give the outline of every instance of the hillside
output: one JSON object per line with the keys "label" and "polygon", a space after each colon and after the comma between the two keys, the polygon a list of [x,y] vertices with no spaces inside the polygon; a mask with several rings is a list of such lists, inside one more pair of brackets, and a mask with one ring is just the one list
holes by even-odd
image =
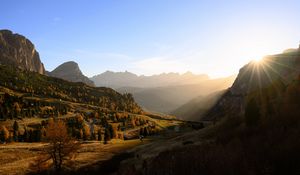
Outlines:
{"label": "hillside", "polygon": [[[227,174],[243,174],[247,175],[256,174],[270,174],[274,175],[285,174],[298,174],[300,163],[300,152],[298,148],[300,144],[298,137],[300,137],[300,112],[299,108],[300,104],[300,81],[299,64],[300,58],[299,49],[295,52],[285,53],[267,57],[264,61],[255,66],[257,73],[252,75],[250,83],[247,74],[247,70],[254,67],[253,63],[249,64],[242,68],[231,90],[227,91],[213,108],[214,118],[206,118],[205,122],[210,120],[214,124],[199,131],[184,134],[175,138],[162,141],[158,143],[154,143],[132,150],[136,155],[142,155],[139,157],[133,157],[123,162],[117,173],[124,174],[128,173],[135,174],[208,174],[212,175]],[[267,64],[273,68],[269,71],[277,71],[273,75],[271,72],[260,70]],[[258,80],[266,80],[264,74],[268,72],[268,81],[260,84]],[[245,96],[233,96],[232,92],[238,92]],[[260,75],[260,79],[254,77]],[[240,86],[242,81],[244,86]]]}
{"label": "hillside", "polygon": [[[37,157],[44,150],[48,148],[47,139],[47,128],[52,121],[63,121],[67,128],[68,135],[81,144],[80,148],[72,162],[76,166],[70,169],[68,165],[64,166],[64,172],[69,173],[76,174],[97,169],[91,168],[110,160],[114,156],[124,152],[139,145],[143,145],[156,140],[173,137],[183,132],[189,132],[193,129],[190,123],[178,120],[170,116],[164,116],[143,112],[140,107],[136,104],[130,94],[126,94],[122,95],[109,88],[98,88],[89,86],[83,83],[75,83],[56,78],[50,77],[33,72],[17,69],[11,66],[0,65],[0,99],[0,160],[1,164],[0,169],[0,174],[21,174],[34,173],[41,174],[41,172],[31,168]],[[52,168],[48,168],[46,174],[54,172]],[[138,139],[141,134],[146,139],[141,141]],[[180,127],[180,132],[174,130]],[[108,171],[106,169],[100,172],[104,173]]]}
{"label": "hillside", "polygon": [[84,76],[80,69],[78,64],[77,63],[73,61],[68,61],[70,62],[66,62],[60,65],[52,71],[47,73],[49,74],[48,75],[59,78],[69,81],[74,82],[82,82],[86,84],[91,86],[95,86],[94,82],[88,79],[88,77]]}
{"label": "hillside", "polygon": [[200,121],[203,116],[211,109],[226,91],[227,90],[221,90],[208,95],[203,97],[204,96],[200,96],[193,99],[171,112],[171,115],[173,115],[180,119],[191,121]]}
{"label": "hillside", "polygon": [[40,59],[39,54],[36,50],[33,44],[28,39],[23,36],[18,34],[14,34],[12,31],[6,30],[0,30],[0,64],[7,65],[9,65],[25,70],[37,72],[41,74],[45,74],[45,69],[43,64]]}
{"label": "hillside", "polygon": [[165,113],[169,114],[177,108],[183,105],[194,98],[198,96],[205,96],[216,91],[222,90],[227,88],[231,86],[234,80],[235,76],[225,77],[227,78],[212,79],[201,82],[203,83],[195,84],[188,84],[184,85],[170,86],[151,88],[142,88],[126,87],[117,89],[118,92],[125,93],[131,93],[135,99],[138,104],[146,110],[158,112]]}
{"label": "hillside", "polygon": [[245,100],[248,95],[255,90],[264,88],[270,86],[272,83],[277,82],[277,84],[281,84],[286,85],[295,79],[296,79],[300,72],[300,49],[295,49],[288,51],[281,54],[273,55],[265,57],[260,63],[251,62],[240,69],[238,76],[231,87],[203,119],[207,121],[217,120],[223,117],[225,113],[230,114],[234,114],[243,115],[245,108]]}
{"label": "hillside", "polygon": [[[32,72],[28,71],[24,71],[10,66],[0,65],[0,86],[6,88],[15,92],[14,94],[18,93],[22,93],[21,97],[17,96],[17,101],[22,101],[22,97],[50,98],[76,103],[80,103],[84,104],[93,105],[114,110],[119,110],[136,113],[142,112],[141,111],[140,107],[135,103],[133,98],[130,94],[126,94],[122,95],[112,89],[108,88],[100,88],[92,87],[88,86],[83,83],[75,83],[56,78],[50,77]],[[9,108],[7,105],[13,106],[14,104],[8,101],[6,105],[2,106],[2,108]]]}

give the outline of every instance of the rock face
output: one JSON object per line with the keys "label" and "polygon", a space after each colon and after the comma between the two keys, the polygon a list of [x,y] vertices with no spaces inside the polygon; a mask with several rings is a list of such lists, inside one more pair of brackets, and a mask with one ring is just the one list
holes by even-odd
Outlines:
{"label": "rock face", "polygon": [[281,54],[273,55],[265,57],[262,62],[257,63],[252,61],[240,69],[239,73],[236,79],[233,84],[216,104],[208,113],[202,120],[205,121],[214,121],[227,115],[244,115],[245,106],[247,96],[253,92],[267,87],[273,85],[274,83],[278,83],[286,85],[295,79],[300,75],[300,49],[290,49],[289,52],[284,52]]}
{"label": "rock face", "polygon": [[45,69],[40,59],[39,54],[35,49],[33,44],[28,39],[21,35],[12,33],[11,31],[7,30],[0,30],[0,64],[14,66],[24,70],[27,70],[40,73],[41,74],[45,74]]}
{"label": "rock face", "polygon": [[73,82],[82,82],[88,85],[93,86],[94,86],[94,82],[90,80],[89,79],[88,77],[84,76],[79,67],[77,63],[73,61],[69,61],[62,64],[55,69],[51,72],[48,72],[48,75],[51,76],[59,78]]}

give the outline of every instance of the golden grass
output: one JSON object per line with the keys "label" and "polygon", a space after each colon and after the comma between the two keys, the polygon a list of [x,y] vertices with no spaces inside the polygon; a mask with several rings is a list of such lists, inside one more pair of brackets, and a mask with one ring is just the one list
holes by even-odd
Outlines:
{"label": "golden grass", "polygon": [[[6,175],[13,175],[15,174],[20,175],[25,174],[28,170],[29,165],[39,153],[39,152],[45,145],[45,143],[10,143],[12,144],[0,145],[0,174]],[[96,163],[97,162],[107,160],[113,156],[124,151],[139,145],[143,144],[148,143],[147,139],[143,143],[139,140],[130,140],[126,141],[122,140],[114,139],[105,145],[97,141],[92,141],[83,143],[81,148],[79,152],[74,161],[75,168],[78,168]]]}

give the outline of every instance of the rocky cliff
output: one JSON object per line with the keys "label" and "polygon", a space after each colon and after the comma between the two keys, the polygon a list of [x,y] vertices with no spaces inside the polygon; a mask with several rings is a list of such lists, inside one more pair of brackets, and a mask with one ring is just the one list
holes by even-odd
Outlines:
{"label": "rocky cliff", "polygon": [[94,82],[90,80],[89,79],[88,77],[84,76],[79,67],[77,63],[72,61],[70,61],[62,64],[55,69],[51,72],[48,72],[48,75],[66,80],[73,82],[82,82],[88,85],[93,86],[94,86]]}
{"label": "rocky cliff", "polygon": [[40,59],[39,54],[35,49],[34,45],[28,39],[21,35],[12,33],[11,31],[7,30],[0,30],[0,64],[7,65],[11,65],[15,67],[17,67],[24,70],[27,70],[40,73],[41,74],[45,74],[45,70],[43,65]]}
{"label": "rocky cliff", "polygon": [[262,61],[258,62],[253,61],[241,68],[237,77],[233,84],[211,110],[207,114],[202,120],[205,121],[214,121],[219,119],[227,115],[243,115],[245,110],[246,97],[253,92],[271,86],[275,82],[285,85],[288,84],[295,79],[300,75],[300,49],[293,49],[288,52],[284,52],[281,54],[266,56]]}

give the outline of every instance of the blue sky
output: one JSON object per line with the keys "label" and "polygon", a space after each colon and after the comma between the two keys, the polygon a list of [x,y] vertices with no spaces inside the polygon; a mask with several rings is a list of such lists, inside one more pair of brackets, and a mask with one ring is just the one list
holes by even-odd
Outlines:
{"label": "blue sky", "polygon": [[189,71],[196,73],[205,73],[213,77],[222,77],[238,73],[239,68],[253,59],[268,54],[278,53],[287,48],[298,46],[300,39],[300,1],[294,0],[249,0],[242,1],[184,0],[50,0],[2,0],[1,4],[0,29],[9,29],[30,39],[35,45],[47,70],[51,70],[65,61],[73,60],[78,62],[84,74],[90,77],[108,70],[117,71],[130,71],[134,73],[148,75],[166,72],[178,72],[182,73]]}

